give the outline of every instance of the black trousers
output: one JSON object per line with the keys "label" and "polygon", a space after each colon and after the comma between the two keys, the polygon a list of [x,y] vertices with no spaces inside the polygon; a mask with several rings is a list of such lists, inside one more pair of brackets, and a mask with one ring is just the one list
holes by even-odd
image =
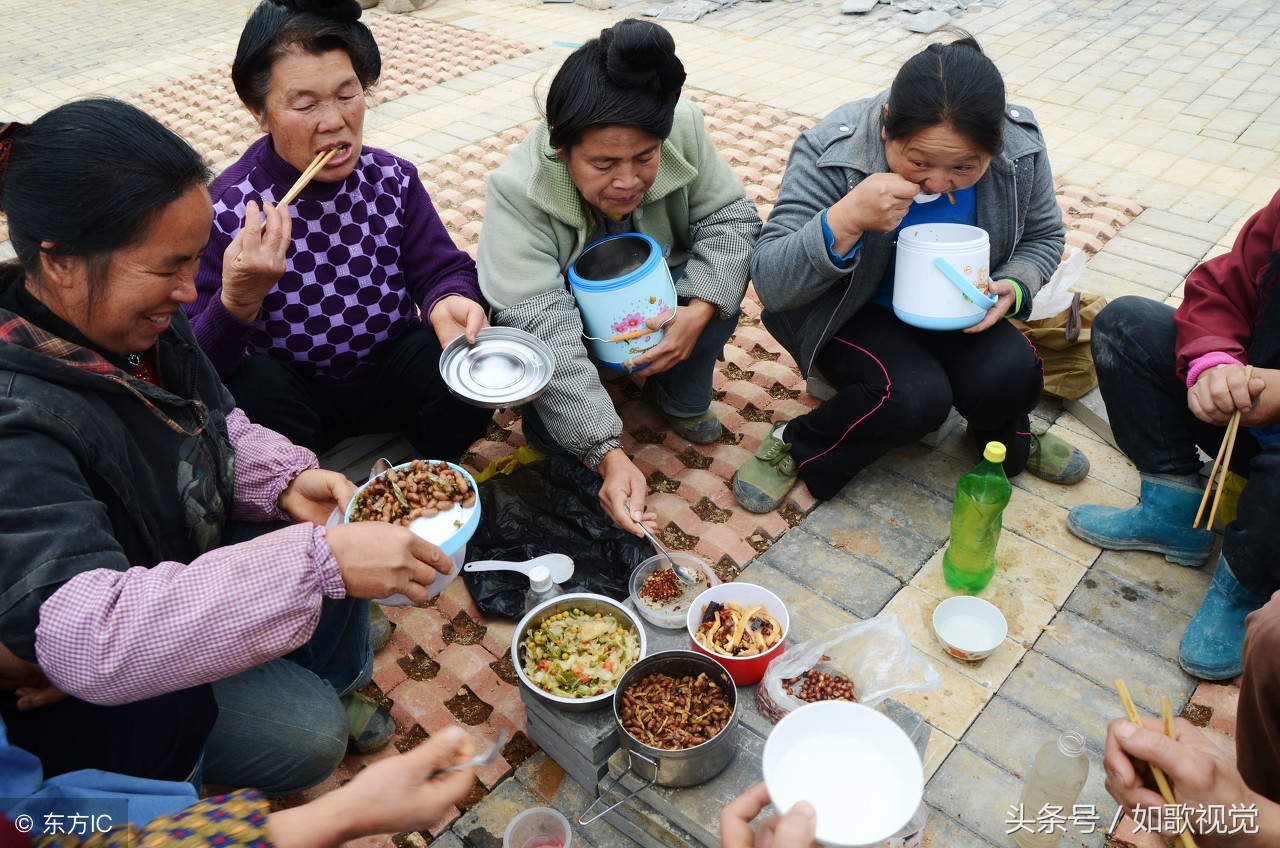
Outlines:
{"label": "black trousers", "polygon": [[[1201,421],[1189,410],[1186,383],[1176,374],[1174,308],[1142,297],[1131,296],[1117,299],[1101,311],[1092,325],[1091,346],[1099,383],[1117,445],[1142,473],[1193,474],[1201,469],[1197,448],[1212,456],[1220,449],[1226,428]],[[1274,553],[1280,549],[1280,522],[1275,521],[1275,505],[1280,502],[1280,446],[1263,449],[1246,428],[1238,434],[1231,461],[1231,470],[1250,480],[1238,504],[1237,519],[1225,528],[1222,551],[1239,583],[1252,592],[1268,595],[1280,589],[1280,561]]]}
{"label": "black trousers", "polygon": [[1030,446],[1029,414],[1043,393],[1042,363],[1031,344],[1014,326],[1003,320],[982,333],[922,330],[903,323],[886,307],[868,305],[841,327],[818,355],[814,364],[838,392],[815,410],[789,423],[785,435],[805,483],[816,498],[830,499],[863,468],[892,449],[913,442],[942,425],[953,406],[967,419],[971,439],[980,447],[993,440],[1002,442],[1008,450],[1004,467],[1009,476],[1022,472]]}
{"label": "black trousers", "polygon": [[442,349],[434,333],[421,327],[406,330],[367,377],[356,385],[337,387],[310,377],[287,363],[265,356],[246,357],[238,370],[225,382],[249,420],[278,431],[295,443],[321,454],[347,437],[369,433],[401,432],[421,455],[436,459],[456,459],[485,434],[493,410],[470,405],[451,395],[439,371],[439,361]]}

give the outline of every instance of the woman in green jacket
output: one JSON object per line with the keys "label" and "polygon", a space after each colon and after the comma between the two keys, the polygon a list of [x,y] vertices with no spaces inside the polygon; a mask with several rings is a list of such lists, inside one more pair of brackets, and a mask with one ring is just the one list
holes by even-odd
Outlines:
{"label": "woman in green jacket", "polygon": [[728,164],[718,154],[696,106],[678,99],[685,75],[669,32],[654,23],[628,18],[577,49],[557,73],[548,91],[545,118],[488,179],[485,222],[477,258],[481,290],[493,307],[492,323],[526,330],[547,342],[555,353],[555,373],[544,393],[524,408],[523,429],[534,449],[568,451],[599,470],[604,478],[599,500],[617,525],[640,536],[636,521],[655,522],[657,517],[643,509],[647,492],[645,477],[620,448],[621,422],[584,344],[584,325],[565,280],[570,266],[590,243],[606,236],[636,231],[652,237],[661,247],[675,284],[679,308],[648,321],[665,324],[662,342],[631,359],[630,368],[644,368],[646,400],[659,409],[678,435],[700,444],[715,441],[723,431],[710,406],[715,361],[733,330],[747,281],[749,257],[762,222]]}

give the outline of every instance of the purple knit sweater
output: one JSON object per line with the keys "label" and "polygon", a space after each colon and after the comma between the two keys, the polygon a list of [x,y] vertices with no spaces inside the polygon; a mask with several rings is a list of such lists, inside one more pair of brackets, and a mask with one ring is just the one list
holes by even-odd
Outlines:
{"label": "purple knit sweater", "polygon": [[243,225],[246,200],[274,202],[284,195],[301,173],[275,154],[268,135],[254,143],[239,160],[220,175],[211,186],[214,214],[211,237],[196,276],[197,300],[186,308],[197,340],[224,380],[235,371],[245,355],[268,355],[294,364],[309,375],[337,384],[356,381],[406,328],[419,325],[438,300],[454,293],[482,303],[473,259],[454,245],[411,163],[379,149],[364,147],[353,172],[341,183],[310,183],[292,205],[292,243],[284,275],[264,299],[257,321],[244,322],[228,313],[220,299],[224,251]]}

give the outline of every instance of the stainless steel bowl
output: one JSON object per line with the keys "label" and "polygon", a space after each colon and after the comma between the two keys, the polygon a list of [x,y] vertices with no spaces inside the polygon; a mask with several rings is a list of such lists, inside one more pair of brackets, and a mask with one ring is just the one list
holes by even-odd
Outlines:
{"label": "stainless steel bowl", "polygon": [[[736,750],[734,742],[739,721],[737,688],[727,671],[714,660],[687,650],[670,650],[646,657],[631,667],[622,677],[614,694],[614,714],[621,746],[631,754],[642,754],[644,759],[630,755],[630,766],[641,778],[668,787],[685,787],[705,782],[721,772],[732,759]],[[663,673],[676,678],[704,673],[724,691],[731,708],[731,717],[725,727],[711,739],[691,748],[672,750],[654,748],[632,736],[623,726],[620,710],[626,689],[631,683],[657,673]]]}
{"label": "stainless steel bowl", "polygon": [[597,613],[613,615],[618,621],[636,631],[638,635],[641,661],[646,656],[647,644],[645,630],[636,613],[622,604],[602,595],[587,593],[572,593],[556,597],[533,608],[519,622],[512,636],[511,651],[512,662],[520,682],[545,703],[565,710],[584,712],[604,707],[613,697],[614,689],[587,698],[568,698],[551,694],[534,684],[525,673],[522,652],[522,644],[528,630],[537,627],[545,618],[574,608],[593,614]]}

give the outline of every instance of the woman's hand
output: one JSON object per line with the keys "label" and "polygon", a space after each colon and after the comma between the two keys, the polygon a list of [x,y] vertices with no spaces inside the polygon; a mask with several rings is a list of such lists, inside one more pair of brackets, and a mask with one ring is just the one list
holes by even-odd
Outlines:
{"label": "woman's hand", "polygon": [[1246,384],[1244,366],[1223,364],[1206,369],[1198,375],[1195,383],[1188,391],[1188,407],[1197,418],[1213,425],[1225,426],[1236,409],[1241,411],[1241,423],[1250,427],[1269,426],[1280,418],[1280,370],[1255,368]]}
{"label": "woman's hand", "polygon": [[[257,319],[263,300],[272,289],[286,270],[286,258],[291,242],[291,221],[288,206],[266,203],[261,209],[255,201],[246,202],[246,223],[224,252],[221,300],[228,312],[242,321],[252,322]],[[260,229],[263,216],[266,221],[265,231]]]}
{"label": "woman's hand", "polygon": [[601,506],[619,528],[639,537],[645,536],[637,522],[642,522],[652,531],[657,529],[657,517],[655,513],[643,511],[647,494],[647,482],[641,472],[619,447],[606,453],[597,469],[604,478],[599,494]]}
{"label": "woman's hand", "polygon": [[816,812],[809,802],[799,801],[783,816],[771,816],[761,821],[757,830],[753,833],[750,822],[771,802],[765,784],[760,782],[746,791],[720,812],[721,848],[807,848],[814,842],[816,829]]}
{"label": "woman's hand", "polygon": [[692,299],[688,305],[667,310],[656,316],[646,319],[646,325],[652,330],[663,329],[664,333],[662,340],[655,346],[629,361],[630,367],[634,369],[647,365],[647,374],[659,373],[670,369],[688,358],[706,325],[716,314],[717,308],[714,304],[698,299]]}
{"label": "woman's hand", "polygon": [[1238,806],[1256,805],[1259,813],[1255,822],[1260,832],[1251,837],[1240,834],[1195,834],[1198,843],[1208,848],[1213,846],[1275,845],[1280,837],[1280,806],[1249,789],[1236,767],[1233,756],[1221,750],[1185,719],[1174,719],[1173,738],[1165,737],[1159,720],[1146,718],[1141,729],[1127,719],[1115,719],[1109,725],[1104,754],[1105,785],[1109,794],[1124,808],[1164,808],[1166,801],[1151,781],[1149,765],[1160,766],[1172,784],[1178,803],[1189,809],[1206,809],[1216,804],[1228,810]]}
{"label": "woman's hand", "polygon": [[890,232],[898,226],[909,210],[914,197],[921,192],[920,186],[892,172],[869,175],[827,211],[827,222],[834,236],[834,252],[839,255],[847,254],[866,231]]}
{"label": "woman's hand", "polygon": [[979,323],[967,328],[962,331],[971,334],[982,332],[1007,317],[1010,311],[1016,302],[1016,290],[1015,285],[1011,280],[992,280],[987,291],[998,296],[996,304],[988,309],[984,317]]}
{"label": "woman's hand", "polygon": [[297,522],[309,522],[323,527],[334,509],[345,510],[355,494],[356,487],[340,473],[318,469],[308,469],[297,475],[279,495],[277,504]]}
{"label": "woman's hand", "polygon": [[16,705],[19,710],[27,710],[56,703],[67,697],[66,693],[49,683],[38,665],[20,659],[4,645],[0,643],[0,691],[13,691],[17,697]]}
{"label": "woman's hand", "polygon": [[475,301],[459,295],[449,295],[439,300],[432,309],[428,317],[442,348],[446,346],[459,335],[465,334],[469,343],[474,343],[479,329],[489,325],[483,306]]}
{"label": "woman's hand", "polygon": [[348,595],[359,598],[376,599],[402,593],[416,604],[428,600],[428,587],[438,574],[448,574],[453,568],[452,559],[443,553],[440,548],[416,535],[404,527],[377,521],[363,521],[330,527],[325,534],[328,545],[335,557]]}
{"label": "woman's hand", "polygon": [[387,833],[418,831],[438,821],[452,805],[463,798],[475,784],[475,772],[470,768],[433,777],[441,769],[463,762],[474,754],[473,742],[463,729],[455,725],[444,728],[406,754],[384,758],[366,768],[347,784],[304,805],[273,813],[268,816],[268,829],[271,840],[277,848],[332,848],[359,837]]}

